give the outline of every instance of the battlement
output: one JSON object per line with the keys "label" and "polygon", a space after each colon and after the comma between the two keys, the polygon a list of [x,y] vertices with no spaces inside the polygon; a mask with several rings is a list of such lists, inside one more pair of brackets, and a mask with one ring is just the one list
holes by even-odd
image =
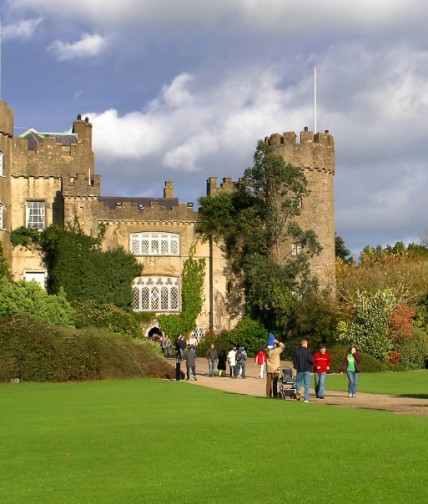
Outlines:
{"label": "battlement", "polygon": [[14,126],[13,109],[9,108],[7,103],[3,101],[0,101],[0,134],[12,138],[14,130]]}
{"label": "battlement", "polygon": [[237,189],[240,185],[242,181],[242,178],[237,181],[232,181],[232,178],[228,177],[223,178],[219,188],[217,185],[217,181],[218,181],[217,177],[210,177],[207,181],[207,187],[206,192],[207,196],[213,196],[222,192],[224,193],[228,193],[232,192]]}
{"label": "battlement", "polygon": [[305,127],[304,131],[300,131],[300,143],[297,142],[297,136],[295,132],[284,132],[282,135],[278,133],[273,134],[265,138],[265,142],[274,148],[277,153],[281,155],[287,163],[304,169],[321,171],[335,174],[335,162],[334,139],[327,129],[324,133],[316,133],[315,135]]}

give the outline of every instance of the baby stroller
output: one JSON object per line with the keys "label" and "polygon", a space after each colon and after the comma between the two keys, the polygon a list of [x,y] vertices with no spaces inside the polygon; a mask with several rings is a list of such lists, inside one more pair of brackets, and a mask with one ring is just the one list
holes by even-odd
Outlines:
{"label": "baby stroller", "polygon": [[280,376],[279,380],[280,390],[280,395],[282,399],[287,399],[287,396],[295,400],[297,396],[296,391],[296,383],[293,374],[292,369],[288,367],[280,369]]}

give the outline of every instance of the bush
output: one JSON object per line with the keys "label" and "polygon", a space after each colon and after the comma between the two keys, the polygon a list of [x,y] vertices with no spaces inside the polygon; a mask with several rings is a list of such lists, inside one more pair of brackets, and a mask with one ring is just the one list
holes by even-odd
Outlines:
{"label": "bush", "polygon": [[127,312],[113,305],[98,305],[92,301],[75,301],[70,304],[75,308],[77,316],[76,321],[76,328],[93,327],[106,328],[118,334],[136,339],[141,339],[142,333],[139,322],[139,317],[132,312]]}
{"label": "bush", "polygon": [[234,344],[238,346],[244,346],[249,356],[253,356],[261,349],[266,348],[268,337],[268,332],[264,326],[258,321],[252,319],[248,316],[245,316],[237,325],[235,328],[229,331],[224,331],[220,334],[224,341],[228,343],[228,347]]}
{"label": "bush", "polygon": [[13,317],[0,322],[0,346],[2,350],[2,357],[0,361],[0,381],[5,382],[18,378],[23,381],[45,382],[76,381],[138,377],[155,377],[170,378],[175,376],[175,369],[164,360],[152,352],[147,344],[133,341],[106,330],[91,328],[79,330],[55,325],[23,317]]}
{"label": "bush", "polygon": [[400,344],[398,350],[400,353],[399,364],[405,368],[410,369],[421,369],[425,367],[425,363],[428,356],[428,334],[421,328],[413,327],[413,338],[405,340]]}
{"label": "bush", "polygon": [[0,318],[4,318],[16,315],[20,315],[50,322],[54,324],[60,324],[66,326],[74,326],[76,315],[75,311],[67,301],[65,295],[64,290],[61,288],[58,295],[50,295],[43,291],[37,282],[11,282],[3,279],[0,283]]}

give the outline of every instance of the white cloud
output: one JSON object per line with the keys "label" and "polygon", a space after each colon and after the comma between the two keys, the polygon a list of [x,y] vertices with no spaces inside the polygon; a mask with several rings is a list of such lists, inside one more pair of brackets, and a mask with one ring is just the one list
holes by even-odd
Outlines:
{"label": "white cloud", "polygon": [[106,47],[106,40],[98,34],[91,35],[87,33],[83,33],[79,41],[72,43],[67,43],[57,40],[55,41],[49,46],[48,51],[52,52],[61,61],[66,60],[70,60],[78,58],[84,58],[96,56]]}
{"label": "white cloud", "polygon": [[18,22],[14,23],[8,24],[2,28],[2,38],[5,40],[18,38],[19,39],[30,39],[39,25],[43,20],[42,16],[37,18],[22,20]]}
{"label": "white cloud", "polygon": [[309,30],[315,33],[348,33],[354,29],[375,36],[382,32],[398,33],[409,30],[413,32],[418,29],[422,33],[425,29],[425,20],[428,16],[428,5],[418,0],[361,0],[357,2],[337,2],[337,0],[324,0],[321,5],[318,0],[307,0],[303,2],[286,2],[275,0],[216,0],[216,2],[205,2],[201,8],[200,0],[182,0],[176,3],[169,0],[114,0],[107,2],[103,0],[75,0],[71,3],[66,0],[13,0],[10,7],[16,10],[29,9],[63,18],[72,17],[79,18],[96,26],[100,23],[111,26],[136,25],[143,23],[155,23],[161,26],[184,26],[201,29],[218,24],[230,23],[235,29],[241,26],[257,31],[276,31],[282,33],[298,33],[307,32],[311,37]]}

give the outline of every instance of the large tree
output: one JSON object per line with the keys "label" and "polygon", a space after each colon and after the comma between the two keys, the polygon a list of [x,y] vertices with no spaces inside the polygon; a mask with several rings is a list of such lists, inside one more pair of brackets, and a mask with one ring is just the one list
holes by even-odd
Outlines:
{"label": "large tree", "polygon": [[[290,318],[290,310],[294,302],[312,284],[309,271],[309,259],[322,250],[313,230],[303,230],[294,219],[300,214],[302,199],[309,194],[306,179],[302,170],[285,163],[283,157],[276,154],[274,149],[261,140],[255,150],[253,166],[245,171],[244,175],[235,191],[200,198],[200,217],[196,229],[205,239],[212,239],[222,246],[231,265],[231,271],[241,278],[245,292],[246,310],[248,314],[263,321],[267,327],[284,330]],[[294,256],[284,251],[283,242],[286,241],[299,243],[302,253]]]}

